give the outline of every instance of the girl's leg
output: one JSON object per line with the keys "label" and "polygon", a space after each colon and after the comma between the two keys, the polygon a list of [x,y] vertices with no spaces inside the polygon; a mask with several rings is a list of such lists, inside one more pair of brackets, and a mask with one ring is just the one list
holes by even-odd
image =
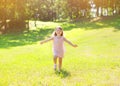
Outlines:
{"label": "girl's leg", "polygon": [[59,70],[61,70],[62,64],[62,59],[63,58],[59,57]]}
{"label": "girl's leg", "polygon": [[57,64],[57,57],[55,55],[53,60],[54,62],[54,64]]}
{"label": "girl's leg", "polygon": [[54,63],[54,68],[56,71],[57,63],[57,57],[55,55],[53,59]]}

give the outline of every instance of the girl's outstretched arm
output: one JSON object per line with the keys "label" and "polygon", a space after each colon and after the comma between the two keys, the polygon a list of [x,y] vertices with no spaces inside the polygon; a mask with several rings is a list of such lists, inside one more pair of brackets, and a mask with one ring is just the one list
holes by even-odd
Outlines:
{"label": "girl's outstretched arm", "polygon": [[71,46],[76,47],[78,46],[75,44],[74,44],[68,40],[64,37],[64,41],[71,45]]}
{"label": "girl's outstretched arm", "polygon": [[40,44],[46,43],[47,42],[54,39],[53,38],[52,36],[51,38],[49,38],[40,42]]}

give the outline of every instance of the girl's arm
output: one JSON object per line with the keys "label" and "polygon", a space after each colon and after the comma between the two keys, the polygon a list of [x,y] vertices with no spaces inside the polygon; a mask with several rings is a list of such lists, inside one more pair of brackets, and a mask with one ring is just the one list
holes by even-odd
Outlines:
{"label": "girl's arm", "polygon": [[68,40],[64,37],[64,41],[71,45],[71,46],[76,47],[78,46],[75,44],[74,44]]}
{"label": "girl's arm", "polygon": [[51,38],[49,38],[40,42],[40,44],[46,43],[47,42],[54,39],[53,38],[52,36]]}

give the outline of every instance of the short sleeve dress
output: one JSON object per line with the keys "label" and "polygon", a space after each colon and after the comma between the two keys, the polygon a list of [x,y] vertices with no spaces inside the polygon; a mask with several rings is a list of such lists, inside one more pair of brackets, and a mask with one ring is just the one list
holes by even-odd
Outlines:
{"label": "short sleeve dress", "polygon": [[53,53],[55,57],[63,58],[64,56],[64,43],[63,43],[64,41],[64,37],[62,36],[59,37],[55,36],[53,38]]}

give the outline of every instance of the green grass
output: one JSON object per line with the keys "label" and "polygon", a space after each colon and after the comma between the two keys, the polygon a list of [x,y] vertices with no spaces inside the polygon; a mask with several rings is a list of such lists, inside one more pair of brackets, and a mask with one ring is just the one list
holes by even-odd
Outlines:
{"label": "green grass", "polygon": [[[120,84],[120,30],[120,16],[116,16],[118,17],[109,18],[97,19],[94,21],[90,21],[80,22],[82,21],[74,22],[37,22],[37,30],[32,24],[32,20],[31,23],[31,30],[28,32],[21,33],[17,34],[12,34],[0,35],[0,86],[119,86]],[[39,45],[39,41],[44,39],[50,36],[54,29],[56,25],[61,25],[64,29],[64,33],[66,38],[70,40],[74,43],[78,45],[78,47],[74,48],[69,45],[65,43],[66,47],[65,58],[64,56],[63,63],[63,68],[61,73],[55,72],[53,69],[53,63],[52,58],[53,60],[52,47],[52,42],[47,43],[43,45]]]}

